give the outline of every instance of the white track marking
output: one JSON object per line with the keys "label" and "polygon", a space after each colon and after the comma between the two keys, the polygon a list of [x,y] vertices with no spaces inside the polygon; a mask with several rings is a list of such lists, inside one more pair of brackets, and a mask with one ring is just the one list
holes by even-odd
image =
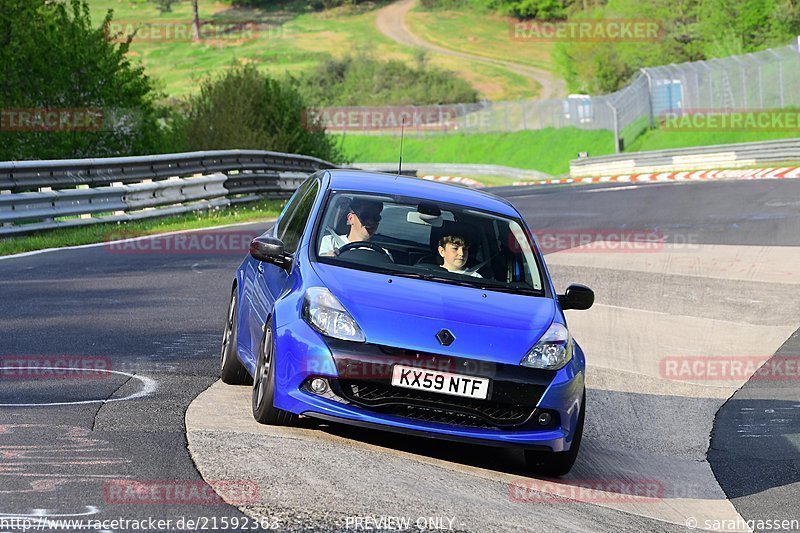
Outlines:
{"label": "white track marking", "polygon": [[[148,396],[157,390],[158,386],[156,381],[145,376],[131,374],[119,371],[92,369],[91,372],[104,372],[127,376],[140,381],[143,385],[142,390],[133,394],[120,398],[115,398],[66,402],[34,403],[0,403],[0,407],[28,407],[51,406],[83,405],[90,404],[118,402],[136,399]],[[15,370],[27,370],[27,367],[19,367],[3,366],[2,369]],[[58,370],[79,371],[86,373],[87,369],[75,368],[62,368]]]}

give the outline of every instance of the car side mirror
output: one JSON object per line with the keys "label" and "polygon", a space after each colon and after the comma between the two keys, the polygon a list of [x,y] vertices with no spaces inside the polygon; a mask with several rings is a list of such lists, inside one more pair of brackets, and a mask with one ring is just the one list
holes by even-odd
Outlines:
{"label": "car side mirror", "polygon": [[558,300],[562,310],[574,309],[575,310],[585,310],[591,308],[594,302],[594,293],[589,287],[578,284],[571,284],[566,290],[564,295],[558,295]]}
{"label": "car side mirror", "polygon": [[288,270],[291,264],[291,257],[284,252],[284,243],[278,238],[263,235],[252,239],[249,250],[252,257],[257,260],[273,264]]}

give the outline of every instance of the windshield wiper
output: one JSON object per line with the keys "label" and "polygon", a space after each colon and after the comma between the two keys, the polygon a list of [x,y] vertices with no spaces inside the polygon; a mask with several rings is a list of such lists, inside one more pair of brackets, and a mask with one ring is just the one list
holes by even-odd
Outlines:
{"label": "windshield wiper", "polygon": [[394,271],[388,274],[393,275],[417,279],[423,279],[429,281],[439,281],[454,284],[479,288],[482,287],[466,281],[445,277],[430,273]]}
{"label": "windshield wiper", "polygon": [[525,287],[513,287],[502,285],[484,285],[481,287],[487,290],[492,290],[502,292],[525,295],[544,296],[545,294],[543,290]]}

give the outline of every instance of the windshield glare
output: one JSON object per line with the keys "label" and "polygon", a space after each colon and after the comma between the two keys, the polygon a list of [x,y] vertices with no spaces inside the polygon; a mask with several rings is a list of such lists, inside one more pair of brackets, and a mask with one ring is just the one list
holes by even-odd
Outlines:
{"label": "windshield glare", "polygon": [[512,292],[543,294],[542,279],[530,244],[520,223],[514,219],[471,209],[419,199],[360,193],[332,193],[313,242],[317,260],[339,266],[389,274]]}

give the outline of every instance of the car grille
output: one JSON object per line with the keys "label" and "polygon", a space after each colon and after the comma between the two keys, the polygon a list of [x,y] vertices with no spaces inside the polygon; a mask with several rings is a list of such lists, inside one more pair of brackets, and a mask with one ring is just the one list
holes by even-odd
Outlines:
{"label": "car grille", "polygon": [[489,401],[457,397],[394,387],[390,385],[372,381],[346,380],[339,380],[338,393],[349,401],[375,411],[424,421],[463,426],[486,428],[515,426],[523,424],[530,418],[534,408]]}

